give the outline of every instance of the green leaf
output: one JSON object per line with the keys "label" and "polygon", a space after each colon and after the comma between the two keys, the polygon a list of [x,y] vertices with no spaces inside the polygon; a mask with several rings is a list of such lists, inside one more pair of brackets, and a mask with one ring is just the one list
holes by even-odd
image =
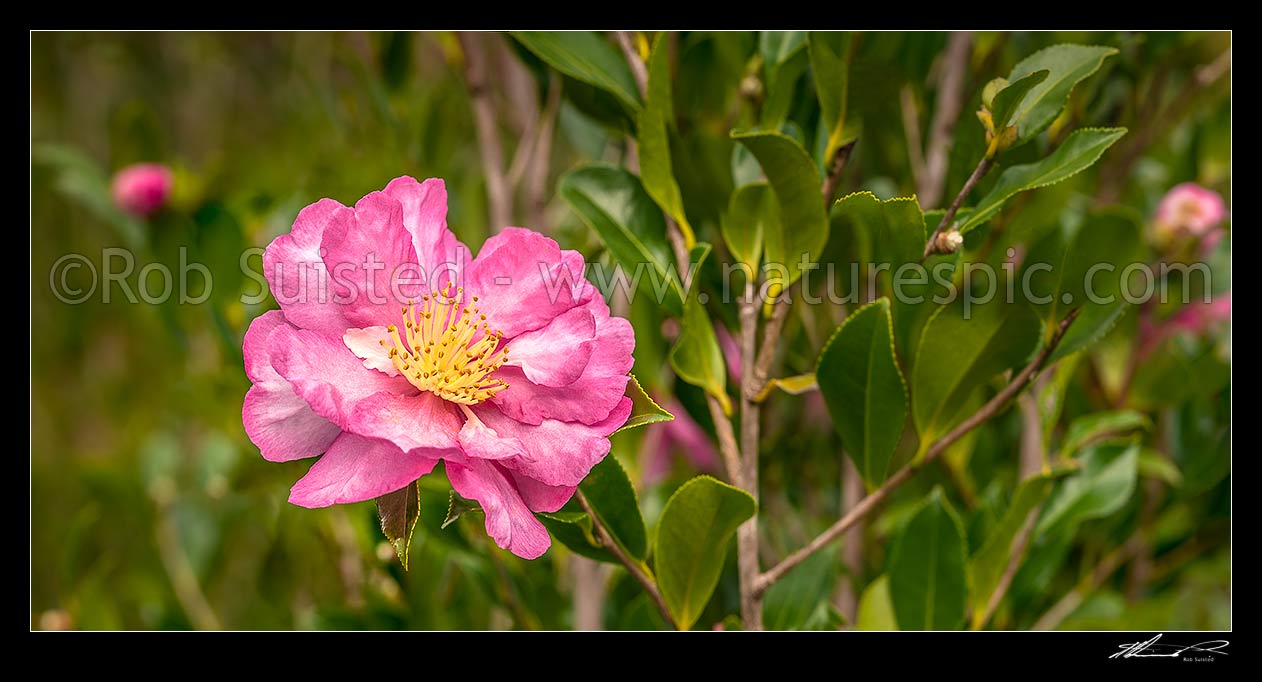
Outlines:
{"label": "green leaf", "polygon": [[791,58],[807,44],[808,34],[804,31],[760,31],[759,36],[759,51],[767,68],[774,68],[780,66]]}
{"label": "green leaf", "polygon": [[[699,276],[694,276],[684,308],[679,336],[668,357],[671,366],[679,377],[688,383],[703,389],[718,400],[726,414],[731,414],[731,403],[726,391],[727,368],[710,319],[700,298],[701,281]],[[710,244],[701,242],[691,252],[691,260],[695,265],[694,272],[699,273],[712,248]]]}
{"label": "green leaf", "polygon": [[[963,417],[962,411],[970,394],[995,375],[1024,361],[1038,344],[1040,324],[1030,307],[1019,303],[1007,304],[998,298],[988,303],[968,308],[967,297],[961,296],[956,302],[942,307],[927,323],[921,338],[912,372],[912,412],[922,451],[938,437],[945,433]],[[971,319],[966,319],[965,311],[971,312]]]}
{"label": "green leaf", "polygon": [[144,222],[119,209],[113,201],[109,178],[96,161],[74,147],[50,144],[39,144],[32,148],[32,160],[49,166],[57,170],[56,188],[60,193],[112,227],[123,242],[132,250],[139,250],[144,248],[148,238]]}
{"label": "green leaf", "polygon": [[536,517],[547,529],[551,536],[576,554],[594,560],[609,563],[621,563],[614,555],[602,546],[595,536],[591,520],[586,513],[578,511],[559,511],[552,513],[536,513]]}
{"label": "green leaf", "polygon": [[1147,431],[1152,428],[1152,423],[1148,416],[1140,412],[1132,410],[1120,410],[1091,413],[1073,420],[1067,429],[1060,451],[1061,457],[1073,457],[1081,449],[1104,438],[1124,435],[1137,430]]}
{"label": "green leaf", "polygon": [[[584,222],[598,234],[628,279],[634,283],[639,293],[660,302],[671,314],[680,315],[683,309],[683,292],[672,251],[666,237],[666,227],[661,211],[644,190],[636,176],[620,168],[605,164],[589,164],[567,172],[558,183],[559,193],[571,206]],[[646,266],[651,271],[642,273]]]}
{"label": "green leaf", "polygon": [[864,591],[857,606],[856,623],[856,629],[862,631],[894,631],[899,629],[895,616],[889,586],[889,579],[887,575],[882,575],[870,584]]}
{"label": "green leaf", "polygon": [[645,190],[669,216],[677,222],[689,249],[694,245],[695,238],[684,211],[684,206],[679,187],[674,175],[671,158],[669,132],[674,126],[674,115],[669,58],[669,48],[665,32],[660,32],[654,41],[648,64],[648,82],[646,103],[638,122],[640,172]]}
{"label": "green leaf", "polygon": [[816,380],[842,442],[869,488],[873,489],[885,480],[890,460],[902,434],[907,410],[906,385],[897,363],[893,343],[889,299],[883,297],[850,315],[826,343],[818,359]]}
{"label": "green leaf", "polygon": [[785,122],[791,107],[796,83],[808,67],[808,56],[803,49],[806,45],[807,32],[802,31],[764,31],[759,34],[759,51],[763,60],[766,88],[766,92],[761,113],[761,126],[771,130],[778,130]]}
{"label": "green leaf", "polygon": [[927,230],[923,214],[915,197],[899,197],[882,201],[870,192],[863,191],[850,194],[836,201],[832,210],[840,225],[851,225],[853,229],[865,231],[874,246],[875,262],[889,264],[891,273],[908,263],[919,263],[924,250]]}
{"label": "green leaf", "polygon": [[[979,628],[983,625],[980,621],[1015,551],[1014,542],[1032,515],[1036,515],[1051,491],[1053,483],[1051,476],[1038,476],[1024,480],[1019,484],[1011,502],[997,526],[989,535],[985,543],[970,560],[970,572],[972,579],[972,627]],[[1024,560],[1022,555],[1017,561]],[[1028,550],[1028,544],[1022,551]]]}
{"label": "green leaf", "polygon": [[1137,473],[1141,476],[1158,479],[1173,487],[1179,487],[1183,481],[1183,475],[1178,466],[1165,454],[1153,448],[1147,447],[1142,447],[1138,455],[1137,466]]}
{"label": "green leaf", "polygon": [[662,594],[680,629],[687,630],[694,624],[709,600],[721,574],[729,540],[742,523],[753,516],[756,510],[755,500],[746,492],[718,481],[710,476],[700,476],[687,481],[667,501],[658,523],[655,558],[657,581]]}
{"label": "green leaf", "polygon": [[755,402],[762,402],[773,390],[778,389],[790,395],[799,395],[820,389],[819,388],[816,375],[811,373],[786,377],[769,379],[766,386],[758,395]]}
{"label": "green leaf", "polygon": [[1013,166],[1003,172],[992,189],[961,224],[959,229],[962,234],[968,232],[997,214],[1007,200],[1018,193],[1058,183],[1090,167],[1115,142],[1127,132],[1125,128],[1084,128],[1072,132],[1056,150],[1042,160],[1028,164]]}
{"label": "green leaf", "polygon": [[731,195],[728,210],[721,219],[721,228],[725,243],[735,258],[755,271],[759,265],[766,233],[780,234],[780,209],[774,193],[769,184],[762,181],[739,186]]}
{"label": "green leaf", "polygon": [[1136,443],[1129,444],[1110,442],[1089,447],[1079,459],[1082,465],[1077,473],[1063,481],[1057,488],[1046,506],[1035,531],[1040,535],[1070,528],[1083,521],[1107,516],[1114,513],[1126,503],[1135,488],[1137,473],[1137,463],[1140,446]]}
{"label": "green leaf", "polygon": [[613,433],[617,433],[649,424],[674,420],[674,415],[667,411],[654,401],[644,390],[635,375],[629,375],[625,396],[632,398],[632,409],[631,414],[626,423]]}
{"label": "green leaf", "polygon": [[596,465],[581,483],[579,488],[601,524],[621,547],[633,558],[643,560],[647,557],[647,533],[639,509],[635,491],[624,469],[613,455],[609,454]]}
{"label": "green leaf", "polygon": [[480,514],[484,513],[477,501],[467,499],[457,495],[453,489],[449,495],[448,510],[445,518],[440,527],[441,529],[445,529],[466,513],[473,513]]}
{"label": "green leaf", "polygon": [[997,131],[1001,131],[1008,126],[1019,105],[1031,89],[1040,84],[1049,77],[1050,71],[1045,69],[1035,71],[1015,81],[1011,82],[994,96],[990,106],[993,128]]}
{"label": "green leaf", "polygon": [[1034,53],[1017,64],[1006,80],[1014,84],[1037,71],[1046,70],[1050,73],[1047,78],[1030,89],[1015,108],[1010,123],[1018,127],[1017,145],[1027,142],[1050,125],[1066,106],[1070,93],[1078,83],[1097,71],[1107,57],[1117,53],[1116,48],[1065,44],[1052,46]]}
{"label": "green leaf", "polygon": [[949,630],[958,628],[964,621],[968,595],[965,536],[961,522],[940,488],[935,488],[912,517],[894,544],[887,569],[891,601],[899,628],[903,630]]}
{"label": "green leaf", "polygon": [[846,115],[849,86],[849,75],[855,41],[849,32],[809,32],[807,39],[810,64],[820,105],[823,124],[828,133],[823,159],[826,163],[846,140],[843,133]]}
{"label": "green leaf", "polygon": [[[809,262],[816,262],[828,238],[829,221],[820,192],[821,180],[815,164],[802,146],[787,136],[776,132],[734,131],[731,136],[750,150],[758,160],[776,196],[780,212],[779,224],[764,224],[765,251],[768,265],[776,264],[786,276],[782,284],[786,287],[801,276],[801,261],[804,254]],[[768,292],[769,298],[779,294],[779,288],[773,285]]]}
{"label": "green leaf", "polygon": [[828,548],[812,555],[798,567],[776,583],[766,592],[763,609],[764,626],[768,631],[805,630],[817,616],[821,607],[826,607],[832,594],[837,564],[834,550]]}
{"label": "green leaf", "polygon": [[638,114],[641,108],[641,98],[630,68],[619,52],[597,33],[585,31],[555,32],[517,31],[510,34],[530,51],[559,72],[612,94],[633,114]]}
{"label": "green leaf", "polygon": [[412,536],[419,517],[419,486],[415,482],[401,489],[376,498],[376,503],[382,532],[392,545],[405,571],[408,567],[408,555]]}
{"label": "green leaf", "polygon": [[1050,339],[1066,314],[1077,307],[1083,310],[1071,329],[1077,332],[1070,347],[1056,349],[1063,355],[1080,349],[1114,324],[1119,313],[1128,303],[1122,295],[1122,271],[1131,263],[1140,262],[1145,254],[1139,221],[1133,212],[1113,209],[1090,214],[1081,221],[1055,228],[1032,246],[1023,266],[1023,290],[1045,322],[1045,339]]}

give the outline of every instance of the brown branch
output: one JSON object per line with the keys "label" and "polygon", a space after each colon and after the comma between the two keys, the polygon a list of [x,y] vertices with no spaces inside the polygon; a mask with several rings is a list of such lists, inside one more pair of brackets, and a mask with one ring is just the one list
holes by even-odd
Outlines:
{"label": "brown branch", "polygon": [[828,172],[822,183],[821,189],[827,209],[833,199],[843,171],[849,157],[852,152],[857,140],[852,140],[836,150],[830,163]]}
{"label": "brown branch", "polygon": [[972,45],[972,34],[968,32],[956,32],[951,34],[944,55],[938,90],[937,103],[930,126],[927,151],[925,157],[925,171],[918,184],[918,194],[923,205],[936,205],[942,194],[948,166],[948,155],[952,133],[962,109],[964,84]]}
{"label": "brown branch", "polygon": [[[759,470],[760,406],[747,394],[754,380],[755,354],[759,305],[754,296],[755,285],[752,279],[747,279],[744,296],[740,302],[742,387],[741,408],[741,441],[743,488],[752,495],[755,501],[759,500]],[[745,630],[763,630],[761,593],[755,589],[761,571],[759,560],[758,514],[755,514],[737,529],[738,548],[737,556],[742,619]]]}
{"label": "brown branch", "polygon": [[787,289],[780,293],[781,298],[774,304],[771,317],[765,325],[763,336],[752,375],[752,381],[745,394],[746,398],[756,399],[767,386],[770,367],[775,358],[778,342],[792,304],[791,291]]}
{"label": "brown branch", "polygon": [[988,601],[982,614],[974,623],[971,629],[980,630],[990,621],[1011,585],[1031,540],[1037,520],[1042,509],[1042,505],[1038,505],[1029,513],[1013,544],[1005,569]]}
{"label": "brown branch", "polygon": [[562,83],[560,77],[554,77],[550,86],[541,121],[537,139],[531,155],[530,169],[526,184],[526,203],[534,229],[544,229],[546,218],[548,169],[551,161],[552,143],[561,101]]}
{"label": "brown branch", "polygon": [[492,230],[498,231],[510,223],[512,210],[512,197],[503,168],[503,153],[493,105],[489,95],[486,55],[478,43],[484,37],[465,32],[458,32],[457,37],[464,56],[466,81],[473,109],[482,166],[487,188],[489,209],[488,218]]}
{"label": "brown branch", "polygon": [[1025,368],[976,412],[931,445],[922,457],[900,470],[888,479],[876,490],[864,498],[849,512],[805,546],[787,557],[760,577],[756,590],[762,593],[813,554],[829,544],[873,510],[895,490],[929,463],[936,459],[953,443],[975,428],[1000,412],[1031,380],[1044,365],[1063,337],[1066,331],[1076,318],[1080,309],[1074,309],[1060,324],[1054,336]]}
{"label": "brown branch", "polygon": [[645,96],[647,92],[647,67],[632,43],[632,33],[627,31],[616,31],[615,37],[622,52],[629,65],[641,96]]}
{"label": "brown branch", "polygon": [[621,548],[601,522],[582,492],[577,491],[575,496],[583,511],[587,513],[592,523],[593,530],[605,549],[611,552],[650,596],[665,620],[672,628],[679,629],[655,582],[645,571],[641,564],[631,559]]}
{"label": "brown branch", "polygon": [[935,252],[938,236],[946,227],[950,225],[962,203],[976,186],[980,180],[994,165],[993,159],[989,157],[984,157],[969,177],[966,182],[947,209],[938,225],[928,239],[925,248],[922,261]]}

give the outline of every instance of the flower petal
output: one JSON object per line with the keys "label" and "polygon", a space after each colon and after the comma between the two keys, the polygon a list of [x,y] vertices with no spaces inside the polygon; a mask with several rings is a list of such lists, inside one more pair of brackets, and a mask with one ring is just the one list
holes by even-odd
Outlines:
{"label": "flower petal", "polygon": [[387,442],[362,437],[349,433],[344,433],[333,442],[326,454],[313,465],[305,476],[292,487],[289,502],[301,506],[311,508],[368,500],[403,488],[431,471],[438,459],[417,455],[409,455]]}
{"label": "flower petal", "polygon": [[355,355],[363,360],[363,364],[366,368],[380,371],[392,377],[400,374],[389,356],[389,348],[394,347],[382,345],[381,341],[389,338],[387,328],[383,326],[375,326],[359,329],[351,328],[346,331],[342,338],[344,343]]}
{"label": "flower petal", "polygon": [[469,458],[460,462],[448,459],[446,465],[446,471],[454,489],[462,496],[478,501],[485,513],[485,527],[487,532],[501,548],[507,549],[519,557],[531,560],[542,555],[550,547],[550,538],[544,526],[538,521],[505,471],[494,462]]}
{"label": "flower petal", "polygon": [[573,496],[578,487],[574,486],[550,486],[513,471],[508,471],[524,501],[531,510],[537,512],[554,512],[560,510]]}
{"label": "flower petal", "polygon": [[479,307],[493,328],[499,329],[507,339],[544,326],[554,318],[573,307],[590,299],[596,288],[583,278],[583,262],[581,254],[575,251],[562,251],[554,240],[532,231],[521,228],[509,227],[487,240],[469,267],[466,288],[480,295]]}
{"label": "flower petal", "polygon": [[533,383],[543,386],[557,387],[571,385],[583,374],[596,344],[596,320],[586,307],[579,306],[559,315],[544,327],[521,334],[507,344],[509,359],[506,365],[520,367],[526,377]]}
{"label": "flower petal", "polygon": [[359,400],[354,404],[349,415],[346,430],[364,436],[389,441],[402,451],[436,457],[459,452],[457,435],[461,428],[460,421],[452,405],[430,392],[402,395],[382,390]]}
{"label": "flower petal", "polygon": [[279,327],[272,334],[270,343],[271,361],[279,375],[288,380],[296,393],[308,403],[317,414],[346,430],[354,407],[357,402],[382,391],[400,395],[414,395],[418,391],[403,376],[389,377],[383,373],[366,369],[361,361],[346,346],[340,337],[334,338],[313,331]]}
{"label": "flower petal", "polygon": [[503,438],[517,438],[524,445],[529,458],[518,457],[501,460],[504,465],[516,472],[550,486],[577,486],[596,464],[609,452],[610,444],[607,437],[625,423],[631,412],[631,400],[625,396],[605,420],[592,425],[546,419],[537,425],[526,424],[511,418],[492,405],[481,404],[472,408],[485,424],[496,431]]}
{"label": "flower petal", "polygon": [[462,287],[463,272],[470,259],[469,249],[457,239],[447,226],[446,217],[448,211],[447,194],[444,181],[439,178],[430,178],[421,183],[409,176],[401,176],[391,181],[384,190],[385,194],[400,202],[404,225],[411,235],[418,262],[423,268],[427,276],[429,289],[436,289],[449,279]]}
{"label": "flower petal", "polygon": [[515,438],[504,438],[487,426],[467,407],[468,416],[459,432],[459,444],[467,457],[492,460],[513,457],[529,457],[522,442]]}
{"label": "flower petal", "polygon": [[421,297],[427,290],[410,233],[404,226],[402,206],[398,201],[382,192],[373,192],[362,198],[355,206],[353,220],[332,222],[324,233],[321,243],[324,253],[324,263],[332,279],[333,300],[343,304],[343,313],[349,322],[345,327],[362,327],[391,324],[399,319],[398,302]]}
{"label": "flower petal", "polygon": [[280,462],[316,456],[324,452],[341,431],[339,427],[313,412],[309,405],[295,393],[293,387],[273,369],[269,355],[269,339],[277,328],[293,329],[280,310],[273,310],[254,319],[246,333],[243,348],[246,374],[254,383],[245,396],[242,413],[243,425],[248,436],[267,460]]}
{"label": "flower petal", "polygon": [[324,234],[336,227],[341,230],[354,223],[354,211],[334,200],[325,198],[304,208],[298,213],[290,232],[278,236],[266,249],[263,256],[264,273],[273,296],[281,306],[287,320],[298,327],[339,336],[349,326],[343,314],[342,307],[332,302],[334,291],[320,251]]}
{"label": "flower petal", "polygon": [[504,366],[492,376],[508,381],[509,387],[491,399],[505,414],[521,422],[539,425],[545,418],[594,424],[607,418],[625,394],[627,375],[634,362],[632,355],[635,344],[634,330],[625,319],[610,316],[607,304],[597,295],[583,307],[591,313],[596,323],[596,343],[581,376],[569,385],[558,387],[543,386],[535,382],[520,368]]}

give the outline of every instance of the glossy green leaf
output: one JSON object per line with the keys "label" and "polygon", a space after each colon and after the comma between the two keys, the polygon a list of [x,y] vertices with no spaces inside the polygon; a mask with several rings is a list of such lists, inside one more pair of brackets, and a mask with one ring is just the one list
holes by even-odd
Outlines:
{"label": "glossy green leaf", "polygon": [[809,32],[807,39],[809,59],[822,116],[821,124],[828,133],[823,158],[826,162],[847,139],[844,130],[850,83],[850,66],[853,54],[854,39],[850,32]]}
{"label": "glossy green leaf", "polygon": [[769,233],[780,234],[780,209],[774,193],[768,183],[760,181],[738,187],[731,195],[728,209],[721,221],[722,234],[729,250],[737,260],[749,266],[751,270],[756,270],[761,259],[765,235]]}
{"label": "glossy green leaf", "polygon": [[761,114],[761,126],[771,130],[778,130],[785,123],[791,106],[796,84],[808,67],[809,60],[805,50],[807,33],[803,31],[764,31],[759,33],[759,52],[763,59],[765,91]]}
{"label": "glossy green leaf", "polygon": [[669,45],[665,32],[660,32],[654,41],[648,64],[648,82],[646,102],[638,120],[640,173],[645,190],[678,225],[689,249],[693,246],[695,238],[684,211],[684,205],[672,166],[669,135],[674,126],[674,115],[669,58]]}
{"label": "glossy green leaf", "polygon": [[[828,238],[829,222],[820,191],[821,180],[815,164],[801,145],[783,134],[772,132],[745,131],[732,133],[732,137],[751,151],[759,162],[775,194],[780,211],[779,225],[764,224],[765,253],[769,268],[773,264],[786,276],[782,284],[786,287],[800,277],[803,255],[809,263],[816,261]],[[778,295],[778,287],[769,287],[769,297]]]}
{"label": "glossy green leaf", "polygon": [[889,271],[893,273],[906,263],[919,263],[924,250],[927,234],[925,220],[915,197],[899,197],[882,201],[870,192],[862,191],[850,194],[836,201],[832,210],[838,224],[865,231],[872,241],[876,263],[889,264]]}
{"label": "glossy green leaf", "polygon": [[889,588],[892,606],[899,628],[903,630],[949,630],[958,628],[964,620],[968,596],[966,541],[962,524],[940,488],[935,488],[911,518],[895,542],[888,563]]}
{"label": "glossy green leaf", "polygon": [[624,469],[613,455],[609,454],[596,465],[578,486],[601,524],[628,555],[636,559],[643,560],[647,557],[647,534],[639,508],[635,491]]}
{"label": "glossy green leaf", "polygon": [[411,541],[419,516],[419,486],[414,483],[401,489],[376,498],[376,503],[382,532],[393,547],[405,571],[408,567],[408,558]]}
{"label": "glossy green leaf", "polygon": [[889,462],[902,434],[907,410],[906,386],[895,356],[889,299],[883,297],[851,314],[826,343],[818,359],[816,381],[844,446],[870,490],[886,479]]}
{"label": "glossy green leaf", "polygon": [[461,497],[453,489],[449,495],[448,507],[446,516],[443,521],[440,528],[445,529],[465,514],[471,513],[480,514],[484,513],[478,502]]}
{"label": "glossy green leaf", "polygon": [[926,325],[920,341],[911,381],[913,420],[920,438],[922,451],[964,417],[963,409],[970,394],[1003,370],[1023,364],[1038,344],[1040,327],[1038,319],[1029,307],[1019,303],[1004,303],[1000,295],[990,302],[969,307],[963,295],[957,302],[942,307]]}
{"label": "glossy green leaf", "polygon": [[621,563],[614,555],[602,546],[594,534],[591,518],[585,513],[578,511],[559,511],[552,513],[536,513],[536,517],[545,526],[552,537],[576,554],[591,559],[608,563]]}
{"label": "glossy green leaf", "polygon": [[1124,505],[1134,491],[1137,474],[1137,463],[1140,446],[1136,443],[1131,444],[1107,442],[1088,447],[1078,459],[1081,463],[1080,470],[1059,484],[1047,504],[1036,528],[1036,533],[1044,534],[1070,528],[1080,522],[1113,514]]}
{"label": "glossy green leaf", "polygon": [[[700,278],[695,276],[684,307],[679,336],[669,354],[670,365],[681,379],[704,390],[719,401],[725,413],[731,414],[731,403],[726,391],[727,367],[709,316],[700,298]],[[699,273],[712,247],[703,241],[693,248],[690,258],[695,265],[694,271]]]}
{"label": "glossy green leaf", "polygon": [[617,429],[616,433],[654,423],[671,421],[676,417],[663,408],[648,395],[634,375],[629,375],[625,396],[632,398],[632,409],[631,414],[625,424]]}
{"label": "glossy green leaf", "polygon": [[[1053,480],[1048,476],[1037,476],[1021,482],[1013,496],[1012,500],[996,527],[988,535],[985,544],[974,554],[969,563],[972,582],[972,627],[977,628],[983,625],[980,621],[986,608],[1013,556],[1016,540],[1032,515],[1036,515],[1052,490]],[[1028,545],[1022,549],[1022,556],[1015,557],[1018,564],[1024,557],[1024,552],[1028,550]]]}
{"label": "glossy green leaf", "polygon": [[889,579],[887,575],[882,575],[870,584],[863,592],[857,606],[856,622],[855,626],[858,631],[895,631],[899,629],[895,616],[889,586]]}
{"label": "glossy green leaf", "polygon": [[1013,116],[1029,91],[1046,80],[1050,73],[1047,69],[1034,71],[1009,84],[997,93],[992,100],[990,108],[993,126],[996,131],[1000,131],[1011,124]]}
{"label": "glossy green leaf", "polygon": [[655,562],[658,586],[680,629],[685,630],[691,628],[710,599],[722,570],[729,542],[738,527],[756,512],[756,503],[748,493],[707,476],[700,476],[687,481],[668,500],[659,519],[656,540]]}
{"label": "glossy green leaf", "polygon": [[1178,466],[1165,454],[1153,448],[1147,447],[1142,447],[1138,455],[1137,464],[1137,472],[1139,476],[1158,479],[1173,487],[1177,487],[1183,484],[1183,475]]}
{"label": "glossy green leaf", "polygon": [[1049,47],[1028,56],[1015,66],[1008,77],[1009,83],[1015,83],[1037,71],[1046,70],[1050,73],[1047,78],[1030,89],[1015,108],[1010,123],[1018,128],[1017,145],[1027,142],[1050,125],[1066,106],[1070,93],[1077,84],[1098,70],[1106,58],[1118,52],[1111,47],[1063,44]]}
{"label": "glossy green leaf", "polygon": [[765,595],[763,606],[764,629],[775,631],[806,630],[818,616],[821,606],[826,607],[832,594],[838,567],[835,549],[827,548],[814,554],[770,588]]}
{"label": "glossy green leaf", "polygon": [[641,107],[641,98],[630,68],[618,50],[597,33],[586,31],[562,32],[546,31],[517,31],[510,34],[529,50],[559,72],[612,94],[633,114],[638,114]]}
{"label": "glossy green leaf", "polygon": [[598,234],[639,294],[657,300],[672,314],[679,315],[683,309],[683,293],[671,248],[667,240],[665,223],[661,211],[644,190],[636,176],[620,168],[605,164],[589,164],[569,171],[559,179],[558,191],[586,224]]}
{"label": "glossy green leaf", "polygon": [[1084,170],[1094,164],[1109,147],[1126,133],[1126,128],[1083,128],[1073,132],[1048,156],[1036,162],[1009,167],[1000,175],[995,185],[961,224],[959,229],[961,233],[966,233],[985,222],[998,213],[1007,200],[1018,193],[1058,183]]}
{"label": "glossy green leaf", "polygon": [[1067,429],[1060,451],[1062,457],[1073,457],[1078,451],[1091,444],[1105,438],[1124,435],[1137,430],[1148,430],[1152,428],[1152,421],[1143,413],[1132,410],[1111,411],[1090,413],[1074,420]]}

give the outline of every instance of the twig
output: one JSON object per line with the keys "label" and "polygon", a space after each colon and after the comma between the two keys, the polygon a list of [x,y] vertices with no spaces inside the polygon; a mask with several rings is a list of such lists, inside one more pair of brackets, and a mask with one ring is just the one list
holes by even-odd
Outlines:
{"label": "twig", "polygon": [[826,205],[831,204],[841,177],[842,172],[855,145],[858,140],[852,140],[846,144],[841,146],[835,151],[826,176],[822,183],[821,189]]}
{"label": "twig", "polygon": [[195,572],[186,554],[180,546],[179,534],[167,505],[160,505],[157,529],[157,541],[160,557],[178,601],[192,623],[198,630],[213,631],[222,629],[220,622],[201,589]]}
{"label": "twig", "polygon": [[1042,509],[1042,505],[1038,505],[1029,513],[1014,541],[1005,569],[988,601],[982,614],[973,624],[971,629],[980,630],[990,621],[1011,585],[1030,542],[1037,520]]}
{"label": "twig", "polygon": [[466,81],[472,105],[479,144],[480,155],[487,188],[489,208],[488,216],[491,229],[498,230],[510,224],[512,209],[512,196],[504,173],[502,145],[497,127],[494,108],[488,93],[486,55],[477,42],[482,38],[466,32],[458,32],[457,37],[464,55]]}
{"label": "twig", "polygon": [[560,77],[554,77],[551,82],[540,125],[536,142],[532,150],[529,176],[526,183],[526,203],[534,229],[545,229],[546,218],[548,169],[551,161],[552,143],[561,101],[562,83]]}
{"label": "twig", "polygon": [[627,31],[616,31],[615,37],[632,72],[633,77],[642,97],[647,92],[647,67],[632,42],[632,33]]}
{"label": "twig", "polygon": [[1080,311],[1076,308],[1061,322],[1054,336],[1025,368],[976,412],[930,446],[924,456],[903,468],[888,479],[876,490],[861,500],[855,507],[804,547],[790,555],[760,577],[756,588],[760,594],[813,554],[829,544],[873,510],[895,490],[926,465],[936,459],[954,442],[1001,411],[1024,388],[1047,361]]}
{"label": "twig", "polygon": [[922,257],[922,261],[935,251],[938,236],[952,221],[963,202],[975,187],[983,176],[994,166],[994,160],[985,156],[979,163],[967,180],[965,184],[947,209],[938,225],[929,237]]}
{"label": "twig", "polygon": [[655,582],[645,571],[644,567],[638,562],[632,560],[621,548],[601,522],[581,491],[577,491],[575,496],[583,511],[587,513],[592,523],[593,530],[605,549],[609,550],[637,581],[650,596],[665,620],[672,628],[679,629]]}
{"label": "twig", "polygon": [[924,172],[919,178],[918,193],[923,205],[936,205],[942,194],[948,163],[948,155],[952,133],[961,111],[964,85],[972,44],[972,34],[968,32],[955,32],[950,35],[944,55],[935,111],[930,126]]}
{"label": "twig", "polygon": [[790,291],[786,290],[781,292],[781,298],[773,307],[772,316],[765,325],[762,342],[758,352],[753,374],[753,382],[750,386],[751,392],[746,392],[746,397],[756,398],[767,385],[770,367],[774,360],[779,339],[792,304]]}
{"label": "twig", "polygon": [[[743,488],[753,496],[755,501],[759,501],[759,469],[760,405],[747,394],[754,381],[755,353],[759,304],[755,299],[755,284],[751,279],[746,281],[745,294],[739,303],[741,338],[742,391],[741,404],[741,441]],[[737,558],[740,589],[742,619],[745,630],[763,630],[761,594],[755,588],[761,571],[759,561],[758,515],[756,514],[738,528],[737,534],[738,548]]]}

